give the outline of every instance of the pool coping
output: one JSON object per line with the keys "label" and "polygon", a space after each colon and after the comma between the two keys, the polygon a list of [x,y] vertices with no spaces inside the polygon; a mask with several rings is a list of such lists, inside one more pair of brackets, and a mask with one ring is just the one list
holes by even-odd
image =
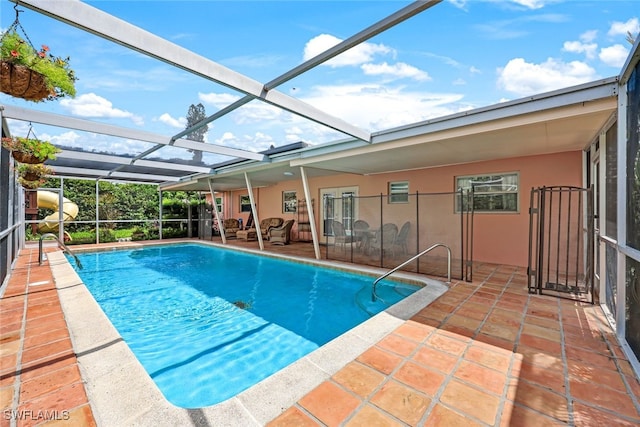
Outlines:
{"label": "pool coping", "polygon": [[[91,407],[98,425],[165,425],[168,419],[173,424],[214,425],[218,426],[263,425],[275,418],[309,392],[448,290],[444,283],[417,274],[401,273],[394,274],[394,279],[423,283],[425,287],[420,290],[232,398],[218,404],[198,409],[186,409],[175,406],[166,399],[112,324],[60,250],[47,254]],[[250,249],[234,248],[206,241],[177,240],[170,243],[147,243],[74,249],[74,252],[126,249],[156,244],[177,244],[181,243],[200,244],[245,252],[360,273],[375,275],[384,274],[385,270],[329,261],[278,255]]]}

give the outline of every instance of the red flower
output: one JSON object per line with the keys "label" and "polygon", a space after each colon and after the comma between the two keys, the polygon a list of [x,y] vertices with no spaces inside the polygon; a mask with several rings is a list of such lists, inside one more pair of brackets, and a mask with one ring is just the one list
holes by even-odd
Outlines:
{"label": "red flower", "polygon": [[11,53],[11,56],[15,57],[19,57],[19,52],[18,52],[14,50],[13,50],[9,53]]}
{"label": "red flower", "polygon": [[42,52],[46,52],[49,51],[49,47],[46,45],[42,45]]}
{"label": "red flower", "polygon": [[46,57],[46,53],[43,51],[39,52],[38,51],[38,55],[40,58],[44,58]]}

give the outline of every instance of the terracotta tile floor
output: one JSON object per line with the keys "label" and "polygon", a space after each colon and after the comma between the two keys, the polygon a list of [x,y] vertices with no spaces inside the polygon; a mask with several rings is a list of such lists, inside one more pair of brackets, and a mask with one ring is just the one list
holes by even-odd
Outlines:
{"label": "terracotta tile floor", "polygon": [[26,249],[21,252],[0,302],[0,411],[0,426],[66,425],[71,426],[95,426],[94,420],[77,363],[58,296],[48,263],[38,266],[38,250]]}
{"label": "terracotta tile floor", "polygon": [[[271,422],[270,426],[340,425],[349,426],[545,426],[564,425],[587,426],[640,426],[640,384],[598,306],[527,293],[524,269],[508,266],[480,265],[474,269],[474,283],[453,282],[449,291],[309,393]],[[58,417],[57,423],[76,426],[95,426],[48,265],[38,266],[36,250],[24,249],[0,302],[0,386],[1,427],[46,424],[45,417]],[[292,245],[277,247],[266,244],[265,249],[300,256],[312,256],[311,245]],[[235,245],[257,247],[257,242],[231,242]]]}

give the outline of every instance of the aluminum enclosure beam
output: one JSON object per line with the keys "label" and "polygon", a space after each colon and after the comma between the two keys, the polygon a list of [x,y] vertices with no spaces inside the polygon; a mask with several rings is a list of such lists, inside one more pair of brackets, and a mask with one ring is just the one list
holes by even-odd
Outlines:
{"label": "aluminum enclosure beam", "polygon": [[45,112],[7,105],[0,105],[3,117],[12,119],[32,122],[64,128],[77,130],[152,143],[154,144],[169,145],[182,148],[199,150],[205,152],[260,161],[265,161],[268,157],[258,153],[211,144],[182,139],[175,141],[172,145],[169,137],[145,131],[122,127]]}
{"label": "aluminum enclosure beam", "polygon": [[230,69],[122,20],[77,0],[20,0],[20,5],[42,14],[116,43],[194,74],[262,100],[270,104],[338,131],[366,141],[370,140],[370,132],[363,130],[344,121],[321,111],[299,100],[274,90],[270,91],[262,84]]}
{"label": "aluminum enclosure beam", "polygon": [[147,181],[152,180],[162,182],[176,182],[180,179],[178,177],[170,176],[145,174],[141,174],[121,172],[116,172],[109,176],[107,176],[104,170],[79,168],[55,166],[51,166],[57,174],[71,176],[80,174],[84,176],[90,176],[100,178],[122,178],[136,180]]}
{"label": "aluminum enclosure beam", "polygon": [[[78,151],[67,150],[63,150],[55,155],[57,159],[68,159],[92,161],[125,165],[131,165],[134,159],[127,157]],[[137,167],[138,166],[171,170],[180,170],[193,173],[208,173],[212,170],[209,168],[197,166],[193,166],[186,164],[182,164],[148,160],[139,160],[134,162]]]}

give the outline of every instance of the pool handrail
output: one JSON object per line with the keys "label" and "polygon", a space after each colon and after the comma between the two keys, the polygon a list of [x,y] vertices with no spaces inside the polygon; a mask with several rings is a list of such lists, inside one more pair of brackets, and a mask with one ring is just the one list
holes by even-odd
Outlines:
{"label": "pool handrail", "polygon": [[79,259],[68,247],[65,243],[58,238],[55,234],[51,233],[46,233],[41,235],[39,241],[39,251],[38,262],[40,266],[45,259],[43,251],[43,239],[46,237],[53,237],[57,242],[64,252],[68,254],[73,257],[79,269],[83,268],[81,263]]}
{"label": "pool handrail", "polygon": [[377,283],[395,272],[406,265],[411,262],[434,249],[438,247],[442,247],[446,248],[447,252],[447,283],[450,284],[451,280],[451,249],[446,245],[441,243],[437,243],[423,251],[397,266],[393,268],[381,276],[376,279],[373,283],[372,290],[372,303],[379,299],[383,301],[376,293],[376,289]]}

